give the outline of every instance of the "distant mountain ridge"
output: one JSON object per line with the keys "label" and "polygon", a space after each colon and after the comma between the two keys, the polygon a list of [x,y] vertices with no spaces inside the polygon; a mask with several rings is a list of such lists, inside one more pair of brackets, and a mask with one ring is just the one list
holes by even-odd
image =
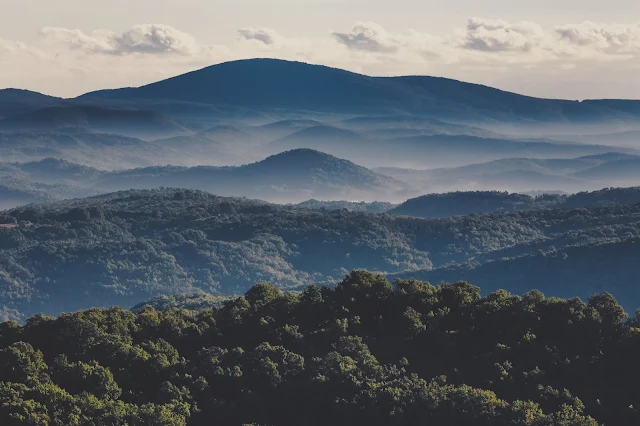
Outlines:
{"label": "distant mountain ridge", "polygon": [[415,193],[410,185],[353,163],[324,153],[308,149],[297,149],[270,156],[260,161],[242,166],[227,166],[223,167],[207,166],[186,167],[182,166],[155,166],[116,171],[104,171],[58,159],[48,158],[37,162],[0,164],[0,176],[3,171],[23,174],[26,180],[31,179],[41,182],[55,181],[75,184],[79,190],[110,191],[132,189],[149,189],[163,187],[177,187],[203,190],[220,195],[235,196],[245,196],[285,202],[299,202],[315,196],[325,199],[374,199],[377,195],[402,199]]}
{"label": "distant mountain ridge", "polygon": [[330,199],[352,196],[357,198],[373,199],[375,193],[382,193],[391,196],[401,197],[410,191],[410,186],[405,183],[377,173],[348,161],[320,152],[308,149],[295,149],[271,156],[261,161],[237,167],[215,167],[209,166],[187,167],[155,167],[131,170],[107,174],[96,182],[96,187],[106,190],[117,190],[134,188],[143,189],[156,188],[164,186],[199,189],[222,195],[244,196],[282,201],[299,201],[314,196]]}
{"label": "distant mountain ridge", "polygon": [[8,88],[10,89],[0,89],[0,119],[10,116],[24,113],[38,109],[48,107],[60,106],[64,103],[63,99],[50,96],[27,90]]}
{"label": "distant mountain ridge", "polygon": [[640,102],[631,100],[599,100],[577,101],[534,98],[475,84],[439,77],[417,76],[389,77],[372,77],[330,67],[272,59],[250,59],[223,63],[136,88],[128,88],[90,92],[75,99],[82,102],[148,100],[164,100],[176,102],[187,102],[265,110],[282,108],[299,110],[367,113],[368,114],[397,112],[412,113],[426,116],[455,118],[468,121],[494,119],[506,121],[581,122],[608,120],[637,121],[640,117]]}
{"label": "distant mountain ridge", "polygon": [[128,136],[145,137],[188,132],[185,127],[171,118],[150,110],[124,109],[113,109],[92,105],[70,105],[48,107],[11,116],[0,120],[0,131],[6,132],[43,131],[65,131],[79,129],[83,131],[93,131],[124,134]]}

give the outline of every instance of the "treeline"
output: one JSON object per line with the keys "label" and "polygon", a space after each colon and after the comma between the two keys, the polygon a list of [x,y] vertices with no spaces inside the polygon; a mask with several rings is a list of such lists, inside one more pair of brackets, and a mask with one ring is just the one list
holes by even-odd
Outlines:
{"label": "treeline", "polygon": [[536,209],[564,209],[619,205],[630,205],[640,203],[640,187],[632,187],[630,188],[606,188],[598,191],[586,192],[581,192],[574,194],[544,194],[536,196],[502,191],[464,191],[439,194],[430,194],[408,200],[389,211],[388,213],[427,218],[440,218],[473,214],[484,214],[498,212],[522,211]]}
{"label": "treeline", "polygon": [[301,208],[333,210],[340,210],[344,209],[349,211],[358,212],[380,213],[384,213],[395,207],[394,204],[387,202],[381,202],[377,201],[368,203],[366,202],[332,201],[322,201],[312,199],[294,205]]}
{"label": "treeline", "polygon": [[[467,279],[467,268],[495,261],[562,250],[577,245],[590,247],[610,243],[622,243],[640,237],[640,205],[515,212],[428,220],[381,214],[296,208],[243,199],[219,197],[198,191],[164,189],[151,191],[128,191],[85,199],[22,207],[0,214],[0,222],[11,225],[0,229],[0,314],[6,319],[20,319],[41,312],[51,315],[92,307],[117,306],[129,307],[156,296],[202,291],[211,294],[242,294],[256,282],[270,282],[284,290],[311,284],[334,284],[349,270],[364,269],[394,274],[462,267],[459,274],[446,277],[451,280]],[[640,289],[632,279],[590,281],[588,287],[577,280],[563,279],[565,269],[588,270],[589,265],[572,256],[569,263],[560,258],[543,281],[549,294],[588,297],[594,293],[609,290],[623,302],[639,300]],[[640,264],[626,255],[616,268],[619,278],[639,275]],[[604,248],[598,257],[603,263],[619,258],[619,252]],[[500,283],[509,290],[518,284],[518,279],[509,284],[506,280]],[[531,280],[544,271],[532,269]]]}
{"label": "treeline", "polygon": [[383,276],[355,270],[334,288],[311,286],[296,294],[282,292],[270,284],[255,285],[246,295],[198,312],[173,307],[159,312],[149,305],[136,313],[116,308],[83,311],[54,318],[42,316],[31,317],[23,327],[11,322],[0,323],[0,423],[10,425],[116,425],[191,426],[217,424],[232,425],[390,425],[489,426],[512,425],[558,426],[639,425],[640,325],[637,318],[628,319],[613,297],[606,293],[593,296],[585,303],[577,299],[548,299],[536,290],[517,297],[502,290],[481,298],[479,289],[463,282],[437,286],[413,280],[396,280],[392,286]]}

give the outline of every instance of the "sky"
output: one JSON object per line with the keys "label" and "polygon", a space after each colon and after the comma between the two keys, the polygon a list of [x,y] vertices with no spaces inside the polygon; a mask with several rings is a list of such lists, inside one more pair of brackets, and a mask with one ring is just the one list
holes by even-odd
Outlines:
{"label": "sky", "polygon": [[447,0],[228,0],[0,0],[0,88],[22,88],[57,96],[72,97],[97,89],[138,86],[221,62],[256,57],[271,57],[333,66],[370,75],[434,75],[483,84],[533,96],[572,99],[612,98],[640,98],[640,3],[636,0],[616,0],[614,4],[600,0]]}

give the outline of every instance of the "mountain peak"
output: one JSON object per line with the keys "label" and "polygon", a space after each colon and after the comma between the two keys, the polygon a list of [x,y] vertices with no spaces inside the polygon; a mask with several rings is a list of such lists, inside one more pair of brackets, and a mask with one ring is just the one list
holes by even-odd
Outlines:
{"label": "mountain peak", "polygon": [[333,161],[351,163],[350,161],[341,159],[326,153],[312,149],[306,148],[298,148],[279,153],[268,157],[259,163],[271,162],[270,163],[285,161],[295,161],[308,163],[315,162],[320,162]]}

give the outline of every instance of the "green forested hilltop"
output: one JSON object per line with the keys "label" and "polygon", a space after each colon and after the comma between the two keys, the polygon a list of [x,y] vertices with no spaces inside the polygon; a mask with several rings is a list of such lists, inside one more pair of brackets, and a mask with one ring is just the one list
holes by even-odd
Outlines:
{"label": "green forested hilltop", "polygon": [[22,327],[10,322],[0,324],[0,425],[178,426],[223,425],[395,425],[482,426],[518,425],[549,426],[639,425],[640,330],[637,317],[626,321],[624,311],[609,294],[594,295],[586,304],[576,299],[547,299],[538,291],[515,296],[500,290],[481,299],[479,289],[463,282],[435,287],[419,281],[396,281],[392,287],[383,276],[356,270],[334,288],[312,286],[297,294],[286,294],[267,284],[253,286],[245,296],[225,302],[222,306],[198,312],[176,309],[158,311],[148,306],[136,314],[119,308],[89,310],[54,318],[35,316]]}
{"label": "green forested hilltop", "polygon": [[[219,197],[196,191],[165,189],[150,191],[128,191],[85,199],[23,207],[1,213],[0,221],[18,222],[18,227],[0,228],[0,300],[6,319],[42,312],[53,314],[96,306],[131,306],[157,295],[190,292],[197,289],[212,293],[241,294],[256,282],[270,282],[281,288],[291,288],[306,284],[335,282],[349,270],[361,268],[389,273],[404,273],[442,267],[454,263],[472,265],[498,259],[515,257],[578,244],[589,245],[626,240],[640,236],[640,205],[563,210],[542,210],[428,220],[422,219],[341,211],[325,211],[273,205],[250,200]],[[634,300],[640,290],[632,281],[615,284],[615,295],[621,300]],[[613,283],[605,281],[584,289],[572,281],[571,286],[584,299],[594,292],[607,290]],[[628,274],[638,274],[639,263],[632,260],[619,266]],[[567,283],[559,281],[546,287],[551,295]],[[453,280],[467,278],[462,274]]]}
{"label": "green forested hilltop", "polygon": [[408,273],[392,274],[391,277],[414,278],[436,283],[457,281],[460,277],[488,291],[503,289],[518,293],[534,288],[558,297],[586,297],[605,290],[618,296],[621,303],[625,308],[633,312],[640,307],[640,292],[636,291],[640,283],[640,267],[635,265],[640,257],[640,238],[631,238],[620,241],[586,244],[576,244],[558,249],[540,250],[517,256],[501,258],[494,254],[495,259],[482,263],[472,263],[447,267],[433,270],[415,271]]}
{"label": "green forested hilltop", "polygon": [[536,196],[502,191],[462,191],[437,194],[429,194],[408,200],[397,206],[387,210],[387,213],[427,218],[438,218],[474,214],[480,214],[541,209],[569,209],[618,205],[631,205],[640,203],[640,187],[627,187],[625,188],[605,188],[600,190],[570,194],[544,194]]}

